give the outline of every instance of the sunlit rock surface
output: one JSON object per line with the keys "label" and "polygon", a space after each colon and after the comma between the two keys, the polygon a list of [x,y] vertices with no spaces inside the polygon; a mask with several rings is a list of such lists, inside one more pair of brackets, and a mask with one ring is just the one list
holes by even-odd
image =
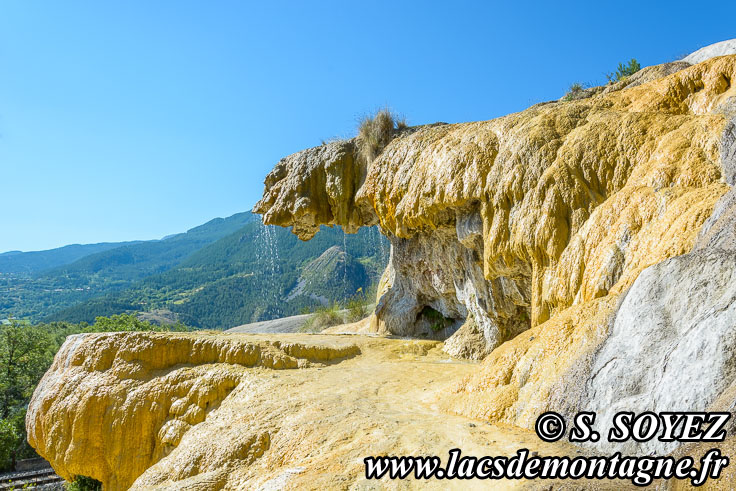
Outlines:
{"label": "sunlit rock surface", "polygon": [[[190,433],[201,434],[202,425],[236,387],[248,397],[246,387],[268,372],[319,366],[355,356],[361,351],[353,344],[336,340],[306,343],[231,336],[137,333],[75,335],[68,338],[35,392],[27,414],[28,441],[53,465],[57,473],[69,481],[76,475],[90,476],[103,482],[108,489],[127,489],[144,471],[176,449],[184,436]],[[230,442],[225,434],[201,439],[188,455],[192,458],[174,474],[180,479],[215,470],[235,460],[256,459],[269,445],[269,434],[256,431],[234,436]]]}
{"label": "sunlit rock surface", "polygon": [[736,39],[731,39],[712,44],[704,47],[685,57],[682,61],[692,64],[700,63],[714,57],[736,54]]}
{"label": "sunlit rock surface", "polygon": [[[539,104],[523,112],[486,122],[421,127],[408,134],[400,133],[365,171],[365,180],[350,185],[353,206],[379,224],[392,243],[391,261],[380,292],[373,322],[375,332],[443,338],[450,335],[445,348],[449,354],[478,359],[490,352],[479,371],[460,383],[442,403],[449,412],[529,427],[541,411],[554,409],[570,415],[589,406],[608,407],[626,392],[625,386],[607,393],[590,380],[618,349],[626,351],[626,341],[643,345],[643,356],[631,351],[628,368],[600,383],[617,383],[627,370],[639,370],[641,397],[635,408],[679,409],[668,394],[687,382],[692,371],[677,370],[657,388],[645,382],[661,373],[665,357],[684,348],[691,325],[676,317],[666,327],[657,319],[668,307],[679,313],[704,308],[699,327],[716,321],[725,331],[701,331],[707,338],[697,356],[714,347],[736,322],[729,309],[718,320],[707,306],[730,305],[731,298],[715,286],[705,291],[711,303],[687,295],[709,278],[714,284],[730,275],[732,255],[704,252],[661,266],[653,266],[696,249],[711,251],[734,243],[734,199],[731,190],[736,172],[736,90],[731,83],[736,75],[736,56],[706,56],[693,67],[686,61],[646,68],[637,74],[576,101]],[[731,380],[732,351],[725,347],[720,362],[702,376],[702,398],[685,401],[687,409],[706,408]],[[442,331],[430,331],[423,316],[428,306],[453,322]],[[269,220],[270,205],[285,189],[268,183],[258,210]],[[634,299],[651,310],[648,318],[638,319],[631,311]],[[669,304],[646,291],[648,278],[658,277],[658,290]],[[647,347],[662,329],[675,338]],[[332,203],[321,190],[310,197],[314,203]],[[282,215],[282,225],[296,225],[300,218]],[[631,294],[628,290],[646,268],[651,268]],[[486,350],[478,348],[479,331],[486,341]]]}
{"label": "sunlit rock surface", "polygon": [[[35,395],[27,421],[31,442],[64,478],[85,474],[102,481],[106,489],[182,489],[208,491],[219,489],[343,489],[352,485],[366,488],[376,483],[365,480],[363,458],[369,455],[443,455],[459,444],[466,453],[496,455],[514,453],[518,445],[546,455],[575,454],[572,445],[543,443],[529,430],[498,427],[441,412],[435,403],[457,380],[477,370],[477,364],[448,359],[439,342],[356,336],[278,335],[243,335],[117,334],[84,336],[68,340]],[[467,489],[466,481],[409,481],[408,485],[425,489]],[[154,356],[160,350],[163,361]]]}
{"label": "sunlit rock surface", "polygon": [[[377,222],[393,244],[387,288],[377,303],[375,322],[376,332],[444,338],[472,315],[491,349],[571,306],[626,290],[645,267],[689,251],[703,222],[711,215],[715,202],[728,190],[729,154],[724,148],[734,137],[728,110],[736,93],[730,82],[736,74],[736,56],[725,56],[693,66],[652,67],[590,98],[575,101],[538,104],[528,110],[487,122],[427,126],[398,134],[375,161],[367,165],[356,156],[359,141],[335,142],[284,158],[267,178],[263,200],[255,207],[267,223],[293,226],[294,233],[308,240],[319,223],[343,225],[348,232]],[[452,328],[437,332],[428,328],[422,314],[428,306],[452,321]]]}
{"label": "sunlit rock surface", "polygon": [[[601,434],[606,435],[616,413],[622,411],[645,412],[680,411],[686,409],[705,409],[736,380],[736,251],[704,250],[673,258],[646,269],[626,294],[617,312],[609,335],[594,358],[584,397],[580,406],[596,412],[600,422]],[[608,443],[603,438],[598,446],[609,451],[621,450],[630,453],[665,453],[679,447],[677,442],[666,443],[655,440],[642,443],[631,441],[623,445]]]}

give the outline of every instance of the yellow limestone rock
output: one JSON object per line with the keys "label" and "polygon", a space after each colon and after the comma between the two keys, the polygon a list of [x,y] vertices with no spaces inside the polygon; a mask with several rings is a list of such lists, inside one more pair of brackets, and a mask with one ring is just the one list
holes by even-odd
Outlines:
{"label": "yellow limestone rock", "polygon": [[[569,384],[578,375],[583,384],[594,352],[606,338],[618,299],[647,267],[690,251],[704,222],[713,214],[714,206],[733,184],[734,126],[736,55],[713,58],[692,67],[682,63],[651,67],[624,81],[594,92],[587,99],[539,104],[525,111],[486,122],[427,126],[398,134],[375,161],[365,167],[365,180],[351,184],[349,192],[324,199],[324,190],[310,196],[311,202],[358,209],[368,225],[377,221],[392,243],[391,262],[382,282],[373,324],[376,332],[433,336],[423,328],[422,311],[428,306],[453,320],[458,333],[447,341],[446,350],[455,355],[478,356],[478,326],[483,333],[490,353],[479,372],[470,376],[441,404],[454,413],[528,427],[545,408],[576,408],[582,387]],[[268,183],[258,209],[268,224],[276,211],[272,206],[285,189]],[[279,225],[298,225],[299,217],[281,213]],[[300,174],[299,156],[290,156],[290,170]],[[341,224],[335,217],[325,225]]]}
{"label": "yellow limestone rock", "polygon": [[[376,310],[370,324],[372,331],[444,339],[458,331],[445,347],[451,353],[484,359],[480,365],[450,361],[436,342],[349,336],[279,337],[178,334],[101,334],[69,338],[35,393],[26,418],[30,442],[65,478],[83,474],[102,480],[108,489],[229,489],[283,487],[319,489],[362,485],[362,456],[379,454],[442,455],[455,445],[479,456],[513,452],[521,446],[558,456],[574,452],[570,447],[543,445],[526,430],[541,411],[551,408],[567,413],[577,409],[598,348],[607,341],[618,305],[643,270],[691,250],[701,227],[732,183],[734,86],[736,55],[712,58],[694,66],[678,64],[650,68],[624,82],[593,92],[587,99],[539,104],[525,111],[486,122],[435,125],[401,130],[372,163],[359,157],[360,139],[331,143],[285,157],[267,177],[265,195],[255,208],[267,223],[288,226],[301,238],[310,239],[322,224],[343,226],[347,232],[378,223],[393,245],[390,263],[382,278]],[[468,418],[494,423],[479,427]],[[428,485],[444,489],[447,481]]]}
{"label": "yellow limestone rock", "polygon": [[586,379],[585,374],[595,350],[606,337],[611,316],[618,300],[617,294],[608,296],[569,308],[550,320],[523,333],[494,350],[483,362],[480,369],[462,380],[442,402],[444,408],[450,412],[489,421],[507,423],[532,429],[539,414],[549,410],[568,413],[567,409],[577,410]]}
{"label": "yellow limestone rock", "polygon": [[[354,344],[330,342],[317,343],[283,342],[238,336],[220,336],[201,334],[116,333],[75,335],[68,338],[32,398],[27,415],[28,440],[62,477],[71,481],[75,475],[91,476],[103,482],[107,489],[127,489],[140,474],[175,449],[185,434],[208,418],[235,387],[244,385],[255,379],[251,373],[255,369],[271,371],[321,365],[356,355],[360,351]],[[222,449],[214,441],[207,462],[189,462],[189,472],[198,473],[217,468],[233,459],[253,459],[268,446],[268,434],[260,433]]]}
{"label": "yellow limestone rock", "polygon": [[[496,455],[513,454],[519,445],[544,455],[566,455],[576,452],[572,445],[543,443],[530,430],[486,425],[466,417],[444,414],[435,402],[455,384],[477,369],[477,364],[452,360],[440,350],[441,342],[361,336],[293,335],[202,335],[121,333],[79,336],[68,340],[33,397],[27,422],[31,442],[65,479],[80,474],[102,480],[105,489],[211,490],[224,489],[342,489],[353,484],[360,487],[376,483],[364,480],[363,458],[369,455],[444,455],[459,443],[466,453]],[[426,489],[468,489],[466,481],[409,482],[411,486]],[[128,364],[139,366],[131,379]],[[160,348],[164,361],[154,356]]]}
{"label": "yellow limestone rock", "polygon": [[728,187],[724,182],[720,146],[728,121],[722,109],[736,93],[731,81],[736,75],[736,56],[723,56],[669,74],[671,69],[651,67],[632,81],[615,85],[588,99],[540,104],[527,110],[490,121],[450,125],[439,124],[401,132],[370,165],[355,157],[334,158],[360,145],[354,140],[318,147],[284,158],[266,179],[266,191],[254,210],[264,214],[264,222],[292,227],[301,238],[310,239],[319,224],[342,225],[349,231],[378,222],[393,244],[387,290],[377,302],[375,330],[397,334],[433,336],[421,323],[421,311],[430,306],[460,326],[470,314],[482,329],[490,349],[572,305],[624,290],[645,267],[690,250],[699,228]]}

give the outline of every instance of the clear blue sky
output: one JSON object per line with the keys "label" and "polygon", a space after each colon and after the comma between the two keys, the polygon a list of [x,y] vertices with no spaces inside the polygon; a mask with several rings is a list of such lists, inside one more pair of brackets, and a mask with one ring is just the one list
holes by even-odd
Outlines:
{"label": "clear blue sky", "polygon": [[358,115],[387,104],[406,115],[411,124],[489,119],[561,96],[573,81],[598,82],[620,62],[636,57],[644,66],[669,61],[709,43],[736,37],[736,2],[721,2],[712,8],[690,2],[533,2],[391,1],[387,2],[165,1],[61,1],[5,0],[0,3],[0,190],[3,205],[0,214],[0,251],[45,249],[66,244],[156,238],[185,230],[210,219],[250,209],[262,192],[263,177],[281,157],[331,137],[352,135]]}

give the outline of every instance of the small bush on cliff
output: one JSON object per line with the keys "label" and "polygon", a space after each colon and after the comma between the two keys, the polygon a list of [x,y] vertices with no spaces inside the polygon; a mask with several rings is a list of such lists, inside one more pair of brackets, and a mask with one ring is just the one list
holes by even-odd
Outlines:
{"label": "small bush on cliff", "polygon": [[618,82],[638,72],[642,68],[637,60],[632,58],[627,64],[619,63],[617,70],[614,72],[606,75],[608,81],[613,83]]}
{"label": "small bush on cliff", "polygon": [[388,144],[393,138],[396,132],[407,127],[406,119],[394,113],[389,108],[384,108],[371,115],[365,116],[360,120],[358,129],[359,149],[362,156],[368,164],[372,162]]}
{"label": "small bush on cliff", "polygon": [[366,317],[369,313],[368,304],[365,297],[359,297],[361,298],[355,297],[348,301],[347,307],[348,313],[348,322],[356,322]]}
{"label": "small bush on cliff", "polygon": [[102,491],[102,483],[90,477],[89,476],[75,476],[74,481],[70,483],[66,483],[65,487],[66,491]]}
{"label": "small bush on cliff", "polygon": [[572,84],[565,95],[562,99],[564,101],[576,100],[581,98],[584,96],[585,86],[582,84],[577,82]]}
{"label": "small bush on cliff", "polygon": [[370,303],[366,295],[361,288],[347,303],[348,318],[346,319],[350,322],[356,322],[366,317],[370,312]]}
{"label": "small bush on cliff", "polygon": [[315,311],[307,320],[299,330],[301,332],[320,332],[329,327],[341,324],[345,322],[339,304],[335,302],[327,306],[319,307]]}

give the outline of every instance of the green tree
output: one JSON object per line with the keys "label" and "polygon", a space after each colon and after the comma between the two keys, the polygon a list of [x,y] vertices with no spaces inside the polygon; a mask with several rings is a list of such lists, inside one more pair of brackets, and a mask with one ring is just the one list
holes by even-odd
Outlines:
{"label": "green tree", "polygon": [[0,327],[0,419],[0,468],[9,469],[17,458],[33,457],[36,452],[26,443],[25,416],[27,404],[39,380],[52,362],[54,353],[58,347],[52,334],[42,327],[26,325],[14,321]]}
{"label": "green tree", "polygon": [[14,457],[14,452],[20,440],[20,437],[14,424],[6,419],[0,419],[0,470],[6,470],[12,468]]}
{"label": "green tree", "polygon": [[606,76],[609,82],[617,82],[622,80],[634,74],[639,71],[641,67],[639,63],[636,59],[632,58],[627,64],[619,63],[617,70],[615,72],[607,74]]}
{"label": "green tree", "polygon": [[152,330],[148,327],[148,323],[140,320],[136,316],[128,314],[122,314],[109,317],[97,317],[93,325],[85,329],[85,332],[128,332]]}
{"label": "green tree", "polygon": [[50,365],[56,347],[50,334],[41,327],[25,325],[13,321],[0,327],[0,417],[7,418],[15,409],[26,404],[39,380]]}
{"label": "green tree", "polygon": [[154,331],[160,331],[169,330],[139,319],[135,315],[129,314],[121,314],[108,317],[97,317],[94,324],[83,331],[86,332],[131,332]]}

